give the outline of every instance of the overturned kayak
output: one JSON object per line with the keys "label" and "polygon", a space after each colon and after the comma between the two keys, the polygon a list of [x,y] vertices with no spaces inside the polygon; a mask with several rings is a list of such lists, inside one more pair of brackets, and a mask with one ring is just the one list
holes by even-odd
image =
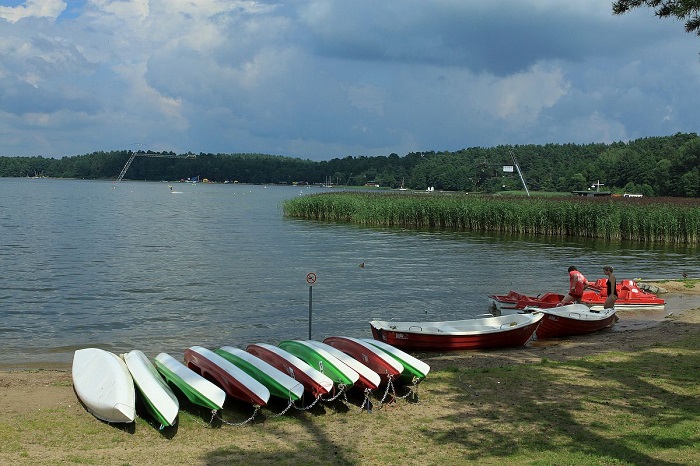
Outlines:
{"label": "overturned kayak", "polygon": [[315,397],[321,396],[331,392],[333,389],[333,382],[329,377],[317,370],[301,359],[294,355],[274,345],[262,343],[248,345],[246,351],[263,360],[301,383],[307,391]]}
{"label": "overturned kayak", "polygon": [[162,426],[173,426],[177,417],[179,409],[179,403],[175,395],[170,388],[144,353],[138,350],[133,350],[123,356],[125,362],[132,376],[135,385],[147,409]]}
{"label": "overturned kayak", "polygon": [[154,364],[159,373],[170,383],[177,387],[187,398],[192,403],[209,409],[216,410],[222,409],[225,401],[226,394],[222,389],[192,370],[185,366],[185,365],[166,353],[160,353],[155,357]]}
{"label": "overturned kayak", "polygon": [[261,359],[248,352],[241,349],[228,346],[224,346],[214,352],[240,368],[249,375],[267,387],[271,395],[288,400],[296,401],[303,396],[304,388],[302,384]]}
{"label": "overturned kayak", "polygon": [[428,374],[430,370],[430,366],[424,362],[417,358],[389,344],[377,340],[367,339],[363,339],[361,340],[376,347],[401,363],[404,369],[401,375],[402,378],[407,379],[415,378],[420,380],[425,378]]}
{"label": "overturned kayak", "polygon": [[349,337],[339,336],[327,337],[323,342],[349,355],[374,371],[381,377],[382,382],[386,382],[390,379],[394,379],[400,375],[404,369],[403,365],[396,359],[375,346],[360,339]]}
{"label": "overturned kayak", "polygon": [[286,340],[279,343],[279,347],[301,359],[327,376],[335,383],[348,387],[352,387],[359,378],[359,374],[355,371],[323,349],[317,347],[306,341],[300,340]]}
{"label": "overturned kayak", "polygon": [[189,368],[194,370],[204,377],[213,380],[222,387],[228,395],[241,401],[258,406],[265,406],[269,400],[270,392],[266,387],[235,365],[216,353],[200,346],[194,346],[187,349],[184,354],[184,358]]}
{"label": "overturned kayak", "polygon": [[107,422],[122,423],[129,423],[135,420],[135,391],[133,379],[124,361],[111,352],[96,348],[86,348],[75,351],[72,366],[72,373],[73,385],[78,397],[90,413],[99,419]]}
{"label": "overturned kayak", "polygon": [[379,374],[351,356],[328,344],[312,340],[307,340],[307,342],[316,347],[324,350],[358,373],[359,377],[355,385],[358,385],[365,389],[374,390],[382,383]]}

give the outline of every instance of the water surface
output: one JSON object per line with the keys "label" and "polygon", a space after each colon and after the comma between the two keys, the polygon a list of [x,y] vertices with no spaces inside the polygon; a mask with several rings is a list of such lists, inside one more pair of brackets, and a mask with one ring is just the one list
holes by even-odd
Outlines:
{"label": "water surface", "polygon": [[567,266],[574,264],[591,280],[602,277],[602,266],[614,265],[618,278],[679,278],[683,271],[694,277],[700,276],[700,266],[694,249],[599,241],[557,240],[468,233],[375,228],[283,218],[280,202],[291,197],[319,192],[324,188],[175,183],[172,192],[166,183],[96,181],[0,178],[0,344],[6,365],[69,364],[75,349],[93,345],[119,353],[138,348],[151,357],[164,350],[179,358],[186,347],[197,345],[214,348],[224,345],[243,347],[252,342],[277,343],[284,339],[308,337],[309,289],[305,277],[311,271],[319,277],[313,288],[312,338],[321,339],[331,335],[370,337],[368,321],[374,318],[410,320],[448,320],[474,317],[488,311],[487,295],[515,290],[535,294],[545,291],[565,291],[568,286]]}

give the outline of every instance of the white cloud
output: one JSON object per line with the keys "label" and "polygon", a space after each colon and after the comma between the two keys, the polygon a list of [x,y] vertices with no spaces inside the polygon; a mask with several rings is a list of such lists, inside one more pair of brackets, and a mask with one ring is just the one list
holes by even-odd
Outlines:
{"label": "white cloud", "polygon": [[497,103],[494,107],[494,113],[500,118],[523,124],[531,124],[536,122],[542,109],[552,107],[562,96],[566,95],[570,85],[564,78],[562,71],[556,68],[547,70],[536,64],[525,73],[519,73],[497,81],[491,88],[495,92],[494,99]]}
{"label": "white cloud", "polygon": [[22,4],[14,7],[0,6],[0,18],[13,23],[26,18],[47,18],[56,19],[66,8],[67,4],[62,0],[27,0]]}
{"label": "white cloud", "polygon": [[458,0],[421,1],[319,0],[293,2],[206,0],[88,0],[69,5],[56,0],[27,2],[17,7],[0,7],[0,73],[0,155],[46,154],[51,146],[59,156],[101,149],[119,149],[137,140],[156,150],[220,152],[262,152],[313,158],[400,153],[416,150],[456,150],[463,147],[512,143],[589,142],[695,130],[700,114],[700,64],[697,59],[700,42],[676,22],[656,19],[649,9],[614,18],[607,0],[574,3],[557,0],[503,0],[477,3]]}

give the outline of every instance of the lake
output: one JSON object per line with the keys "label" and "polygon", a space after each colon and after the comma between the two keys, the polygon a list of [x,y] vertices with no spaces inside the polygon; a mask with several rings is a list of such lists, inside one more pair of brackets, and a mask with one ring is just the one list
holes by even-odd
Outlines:
{"label": "lake", "polygon": [[207,184],[96,181],[0,178],[0,342],[4,366],[25,367],[69,364],[76,348],[95,346],[119,353],[138,348],[151,357],[164,350],[179,359],[186,348],[195,344],[212,348],[308,338],[309,296],[308,273],[317,274],[312,290],[312,337],[319,340],[332,335],[371,337],[368,322],[373,319],[448,320],[474,317],[489,311],[488,294],[502,294],[512,289],[532,294],[568,290],[568,265],[575,265],[591,280],[603,277],[602,266],[613,265],[618,278],[680,278],[684,270],[691,278],[700,276],[696,248],[570,239],[550,239],[474,233],[375,228],[289,219],[282,216],[281,203],[288,198],[322,192],[328,188]]}

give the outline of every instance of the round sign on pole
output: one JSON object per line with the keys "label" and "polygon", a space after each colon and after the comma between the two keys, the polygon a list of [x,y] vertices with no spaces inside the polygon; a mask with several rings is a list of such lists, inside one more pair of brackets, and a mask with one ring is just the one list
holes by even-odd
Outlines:
{"label": "round sign on pole", "polygon": [[317,277],[315,273],[311,272],[309,272],[306,276],[306,282],[310,285],[314,285],[316,281]]}

